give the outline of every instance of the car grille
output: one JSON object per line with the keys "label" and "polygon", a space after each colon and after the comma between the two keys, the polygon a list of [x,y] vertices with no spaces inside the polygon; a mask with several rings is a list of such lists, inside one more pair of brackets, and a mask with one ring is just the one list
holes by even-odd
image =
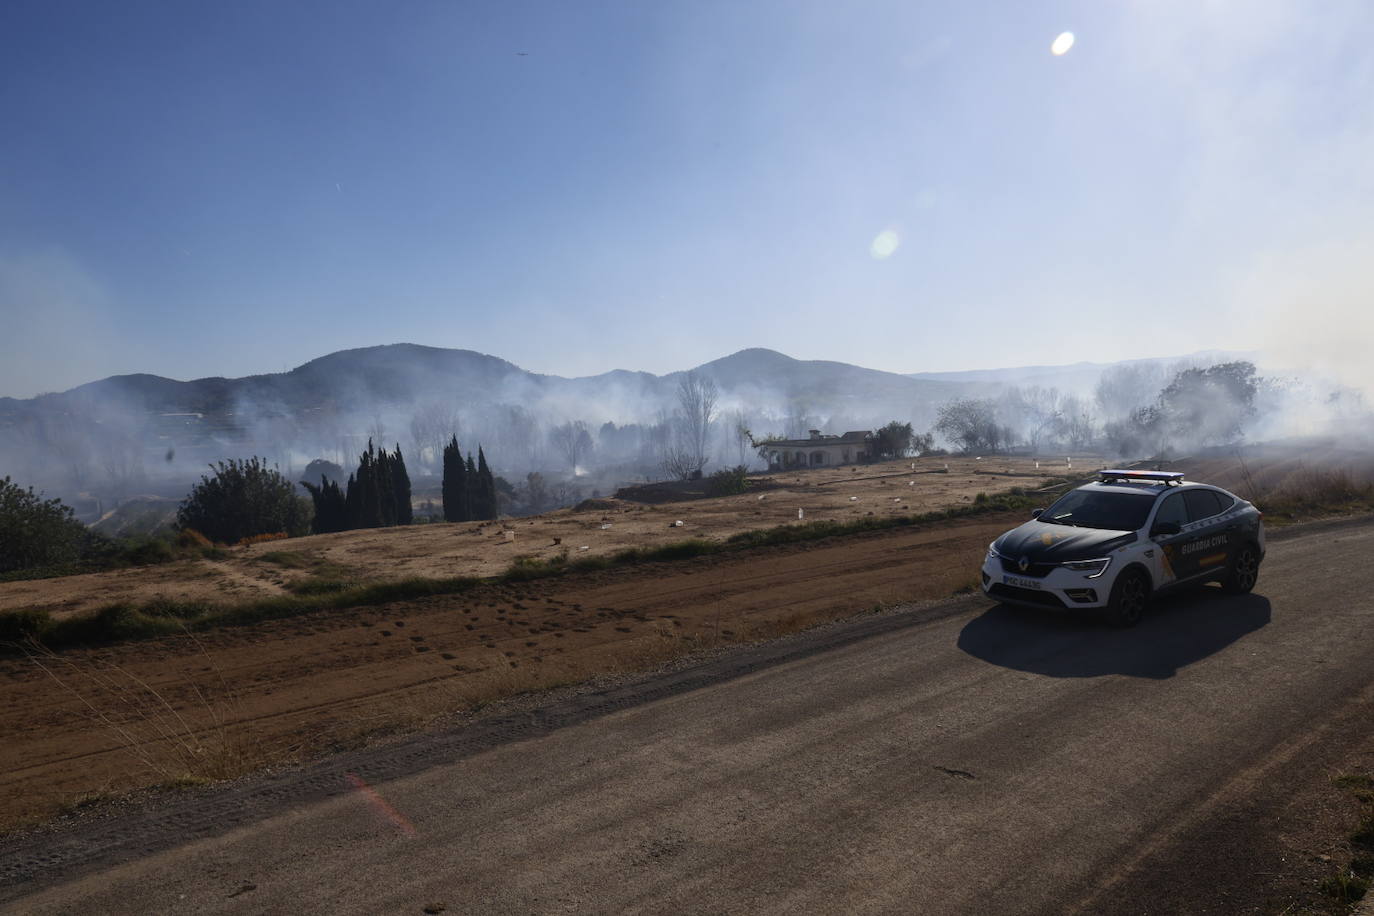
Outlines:
{"label": "car grille", "polygon": [[1000,560],[1003,570],[1010,574],[1041,578],[1046,576],[1059,564],[1049,563],[1030,563],[1024,571],[1020,568],[1019,560],[1004,556],[1000,556]]}
{"label": "car grille", "polygon": [[988,593],[991,597],[1062,609],[1066,606],[1057,596],[1051,593],[1032,589],[1028,589],[997,583],[989,588]]}

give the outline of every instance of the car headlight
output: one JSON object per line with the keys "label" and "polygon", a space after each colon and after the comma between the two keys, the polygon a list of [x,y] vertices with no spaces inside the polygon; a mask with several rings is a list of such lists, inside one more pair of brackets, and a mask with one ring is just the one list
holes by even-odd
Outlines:
{"label": "car headlight", "polygon": [[1087,578],[1096,578],[1102,575],[1112,562],[1110,557],[1064,562],[1062,567],[1072,570],[1088,573]]}
{"label": "car headlight", "polygon": [[996,559],[999,555],[996,549],[996,541],[989,543],[986,559],[989,560]]}

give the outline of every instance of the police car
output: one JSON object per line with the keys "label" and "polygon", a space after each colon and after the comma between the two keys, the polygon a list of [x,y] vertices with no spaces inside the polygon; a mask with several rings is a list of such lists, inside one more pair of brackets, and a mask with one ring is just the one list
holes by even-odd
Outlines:
{"label": "police car", "polygon": [[980,575],[985,594],[1004,603],[1063,609],[1102,609],[1113,624],[1127,627],[1138,622],[1151,595],[1176,587],[1217,581],[1232,594],[1252,590],[1266,548],[1261,514],[1252,504],[1220,488],[1185,481],[1182,472],[1102,470],[1095,481],[1068,492],[1047,509],[1035,511],[1031,520],[992,541]]}

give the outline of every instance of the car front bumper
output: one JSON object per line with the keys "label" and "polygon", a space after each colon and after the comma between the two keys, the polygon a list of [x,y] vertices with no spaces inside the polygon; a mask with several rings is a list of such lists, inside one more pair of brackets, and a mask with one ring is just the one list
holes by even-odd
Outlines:
{"label": "car front bumper", "polygon": [[1108,604],[1115,571],[1112,567],[1094,577],[1089,573],[1056,566],[1044,577],[1025,576],[1007,572],[998,557],[988,557],[983,564],[980,577],[982,591],[989,597],[1005,603],[1059,610],[1083,608],[1102,608]]}

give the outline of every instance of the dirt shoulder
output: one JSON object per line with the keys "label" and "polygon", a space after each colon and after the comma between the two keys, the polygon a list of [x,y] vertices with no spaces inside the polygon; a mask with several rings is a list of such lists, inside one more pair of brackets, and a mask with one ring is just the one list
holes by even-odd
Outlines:
{"label": "dirt shoulder", "polygon": [[767,637],[878,606],[951,595],[974,585],[977,565],[989,540],[1022,518],[1018,515],[949,522],[805,544],[738,551],[681,562],[612,569],[523,583],[490,584],[460,595],[333,611],[180,637],[0,661],[0,688],[8,700],[0,714],[0,808],[0,823],[11,825],[46,817],[78,798],[92,799],[159,782],[228,778],[272,762],[299,760],[359,744],[373,735],[423,727],[443,715],[516,692],[581,681],[604,672],[637,670],[700,647]]}

